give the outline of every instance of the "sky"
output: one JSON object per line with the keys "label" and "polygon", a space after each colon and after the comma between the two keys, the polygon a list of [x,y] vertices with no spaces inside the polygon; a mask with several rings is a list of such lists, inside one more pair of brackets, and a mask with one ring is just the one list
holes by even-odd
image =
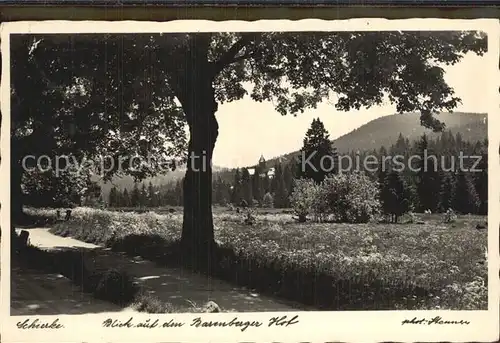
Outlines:
{"label": "sky", "polygon": [[[300,113],[295,117],[291,115],[282,116],[274,110],[272,103],[268,102],[256,103],[247,96],[240,100],[220,105],[216,114],[219,125],[219,134],[213,157],[213,164],[222,167],[242,167],[256,164],[261,155],[268,159],[300,149],[306,132],[314,118],[320,118],[333,140],[379,117],[396,113],[395,106],[387,104],[362,110],[345,112],[337,111],[333,105],[326,102],[321,103],[316,109]],[[445,68],[445,80],[455,91],[456,95],[462,99],[462,104],[457,107],[455,111],[488,113],[487,103],[481,95],[485,90],[488,78],[488,69],[480,67],[484,58],[469,52],[460,63]]]}

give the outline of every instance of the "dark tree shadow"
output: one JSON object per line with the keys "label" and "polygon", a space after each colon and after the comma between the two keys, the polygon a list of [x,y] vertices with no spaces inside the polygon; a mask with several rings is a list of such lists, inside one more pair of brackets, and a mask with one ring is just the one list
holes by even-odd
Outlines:
{"label": "dark tree shadow", "polygon": [[129,305],[137,293],[138,289],[128,274],[113,269],[101,270],[93,269],[85,249],[62,247],[47,251],[28,245],[13,250],[11,261],[11,304],[12,314],[25,314],[34,311],[38,314],[67,314],[118,311]]}
{"label": "dark tree shadow", "polygon": [[[258,261],[236,253],[231,249],[218,247],[215,254],[215,259],[210,272],[203,270],[195,270],[199,275],[203,275],[210,280],[220,279],[233,284],[233,289],[241,293],[241,289],[251,289],[253,293],[261,293],[291,307],[314,310],[394,310],[397,306],[406,303],[408,309],[414,308],[419,300],[428,298],[432,291],[410,284],[406,284],[397,280],[389,281],[384,281],[376,279],[366,280],[360,277],[351,277],[347,279],[337,279],[331,275],[303,268],[287,269],[277,261]],[[125,253],[130,256],[139,256],[147,260],[154,261],[160,266],[193,272],[183,259],[182,250],[178,242],[172,243],[168,242],[159,235],[130,235],[120,239],[109,242],[108,246],[112,251]],[[228,301],[232,297],[228,294]],[[247,300],[251,301],[251,295]]]}

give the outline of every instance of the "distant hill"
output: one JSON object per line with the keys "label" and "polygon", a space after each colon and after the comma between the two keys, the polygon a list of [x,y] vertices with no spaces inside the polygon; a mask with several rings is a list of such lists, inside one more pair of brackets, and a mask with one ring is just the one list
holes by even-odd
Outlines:
{"label": "distant hill", "polygon": [[[111,182],[106,183],[98,181],[98,183],[101,187],[101,193],[106,200],[112,187],[115,186],[120,189],[125,189],[131,190],[134,185],[134,179],[130,176],[124,176],[122,177],[114,177]],[[156,186],[168,184],[170,182],[175,182],[185,176],[186,168],[179,168],[163,175],[159,175],[152,178],[148,178],[143,181],[147,184],[151,181],[152,184]],[[214,165],[213,170],[215,172],[225,170]]]}
{"label": "distant hill", "polygon": [[[440,135],[440,133],[434,133],[420,125],[420,119],[418,114],[412,113],[406,114],[395,114],[382,117],[375,119],[346,134],[335,139],[334,143],[339,153],[347,153],[351,151],[373,149],[378,149],[382,146],[389,147],[396,142],[400,133],[411,141],[418,139],[425,133],[430,137],[434,137]],[[468,113],[460,112],[448,113],[446,112],[435,115],[438,119],[446,124],[446,130],[450,130],[455,134],[460,132],[464,140],[473,141],[487,139],[487,114],[483,113]],[[299,151],[295,151],[267,161],[272,164],[278,159],[287,160],[297,155]]]}
{"label": "distant hill", "polygon": [[[379,149],[382,145],[388,147],[395,143],[400,133],[411,141],[418,139],[423,133],[427,133],[431,137],[438,135],[420,125],[419,115],[414,113],[408,114],[397,114],[385,116],[371,121],[364,125],[334,140],[334,143],[340,153],[346,153],[353,150]],[[446,124],[446,128],[454,133],[460,132],[465,140],[482,140],[487,137],[487,115],[483,113],[470,113],[457,112],[453,113],[442,113],[435,116]],[[180,168],[169,173],[145,180],[146,184],[150,181],[155,185],[162,185],[183,178],[186,169]],[[112,183],[101,184],[103,196],[107,197],[111,188],[115,185],[121,189],[126,188],[131,189],[134,183],[133,178],[129,177],[113,178]],[[278,158],[286,160],[298,154],[297,151],[267,160],[268,165],[273,165]],[[214,167],[214,173],[226,170],[219,167]]]}

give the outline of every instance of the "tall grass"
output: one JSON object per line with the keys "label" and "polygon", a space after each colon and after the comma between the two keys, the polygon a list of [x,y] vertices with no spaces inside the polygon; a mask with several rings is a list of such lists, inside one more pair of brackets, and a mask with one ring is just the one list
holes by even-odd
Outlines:
{"label": "tall grass", "polygon": [[[446,224],[437,216],[421,218],[427,223],[398,225],[378,224],[301,224],[290,222],[288,214],[269,214],[257,215],[257,224],[250,226],[242,224],[241,218],[233,214],[217,214],[215,218],[215,236],[220,248],[218,252],[219,260],[214,272],[220,278],[327,310],[372,309],[487,309],[487,264],[484,258],[484,249],[487,244],[487,232],[474,230],[475,224],[485,218],[470,216],[460,217],[454,224]],[[168,264],[175,260],[177,243],[180,238],[182,223],[182,213],[158,215],[154,213],[132,214],[84,208],[76,208],[70,221],[56,224],[52,232],[62,235],[68,235],[85,241],[109,246]]]}

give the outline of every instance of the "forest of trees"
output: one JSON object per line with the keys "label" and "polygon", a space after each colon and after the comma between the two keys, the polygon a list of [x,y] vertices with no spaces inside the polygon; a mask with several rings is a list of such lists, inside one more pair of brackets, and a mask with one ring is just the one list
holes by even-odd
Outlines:
{"label": "forest of trees", "polygon": [[[398,216],[411,210],[419,212],[444,212],[451,208],[460,213],[486,214],[488,201],[487,140],[472,142],[464,141],[460,133],[455,134],[447,130],[433,140],[424,134],[419,140],[411,141],[401,135],[395,144],[389,147],[362,151],[353,151],[348,154],[349,159],[339,156],[330,141],[322,123],[318,119],[313,122],[305,137],[303,151],[312,150],[316,144],[321,147],[317,156],[332,154],[339,165],[334,167],[330,173],[336,174],[341,167],[343,171],[349,170],[349,160],[352,160],[352,169],[366,172],[369,177],[379,183],[382,208],[384,212]],[[289,207],[295,178],[309,178],[319,182],[324,179],[325,175],[312,174],[306,170],[302,171],[298,161],[290,160],[286,162],[274,162],[274,176],[250,175],[249,168],[238,168],[223,174],[214,174],[212,196],[214,205],[224,206],[228,205],[285,208]],[[111,207],[145,207],[182,206],[183,202],[182,179],[165,185],[157,186],[150,183],[136,184],[133,189],[120,189],[112,187],[107,204]],[[465,156],[481,156],[481,161],[474,168],[482,172],[467,171],[475,164],[476,158],[463,158],[464,170],[460,170],[460,152]],[[380,162],[378,166],[369,165],[367,170],[362,162],[371,158]],[[398,157],[397,163],[386,162],[382,169],[383,156]],[[421,156],[420,160],[414,158],[411,163],[410,156]],[[411,165],[415,170],[402,167]],[[427,155],[426,169],[423,163]],[[312,164],[319,163],[317,158]]]}

